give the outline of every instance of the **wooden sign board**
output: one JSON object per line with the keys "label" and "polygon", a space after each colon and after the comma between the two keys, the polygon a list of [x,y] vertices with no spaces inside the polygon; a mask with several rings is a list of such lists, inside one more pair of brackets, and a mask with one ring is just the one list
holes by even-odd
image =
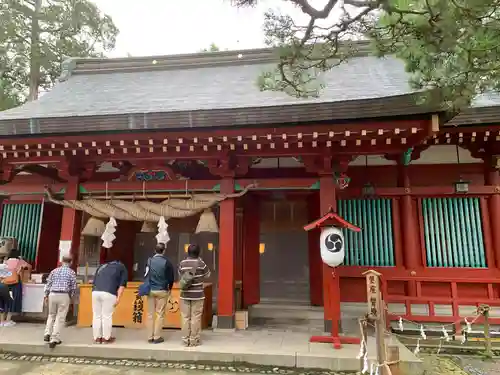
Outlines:
{"label": "wooden sign board", "polygon": [[368,311],[372,318],[377,319],[379,318],[381,313],[379,310],[381,306],[380,276],[378,272],[371,270],[364,273],[366,277],[367,293]]}

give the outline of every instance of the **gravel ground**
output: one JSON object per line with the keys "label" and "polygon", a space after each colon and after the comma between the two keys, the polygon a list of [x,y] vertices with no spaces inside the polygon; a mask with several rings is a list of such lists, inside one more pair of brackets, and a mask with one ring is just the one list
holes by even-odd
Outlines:
{"label": "gravel ground", "polygon": [[[164,363],[144,361],[113,361],[58,357],[18,356],[6,354],[0,354],[0,375],[133,375],[153,375],[158,373],[173,375],[199,375],[206,371],[213,375],[230,375],[237,373],[286,375],[347,375],[347,373],[330,371],[321,371],[294,369],[251,367],[241,365],[203,365],[184,363]],[[478,357],[462,356],[451,356],[421,355],[425,365],[425,375],[500,375],[500,361],[485,361]]]}

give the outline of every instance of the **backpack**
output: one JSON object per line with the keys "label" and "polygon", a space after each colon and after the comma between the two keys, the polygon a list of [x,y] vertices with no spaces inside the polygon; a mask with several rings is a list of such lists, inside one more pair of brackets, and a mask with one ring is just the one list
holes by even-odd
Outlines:
{"label": "backpack", "polygon": [[186,290],[190,288],[196,275],[196,272],[200,262],[198,259],[191,269],[183,273],[180,279],[179,284],[181,290]]}

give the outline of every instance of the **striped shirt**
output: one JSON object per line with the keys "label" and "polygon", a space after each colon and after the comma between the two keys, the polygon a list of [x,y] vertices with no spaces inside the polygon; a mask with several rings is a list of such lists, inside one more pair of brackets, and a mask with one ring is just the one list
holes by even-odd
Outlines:
{"label": "striped shirt", "polygon": [[77,286],[76,277],[76,273],[67,265],[62,265],[51,272],[48,277],[44,292],[46,297],[51,293],[68,293],[72,297],[75,295]]}
{"label": "striped shirt", "polygon": [[201,258],[187,258],[180,262],[178,271],[180,278],[186,272],[190,272],[197,263],[198,261],[198,266],[196,270],[195,276],[191,285],[187,290],[181,290],[180,298],[186,300],[199,300],[205,298],[204,293],[204,288],[203,284],[204,280],[210,276],[210,271],[208,267],[205,263]]}

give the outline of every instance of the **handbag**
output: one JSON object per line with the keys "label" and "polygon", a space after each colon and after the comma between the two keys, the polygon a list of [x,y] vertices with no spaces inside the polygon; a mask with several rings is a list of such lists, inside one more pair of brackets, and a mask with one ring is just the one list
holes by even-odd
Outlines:
{"label": "handbag", "polygon": [[150,294],[151,290],[150,278],[151,270],[151,257],[148,261],[147,266],[147,273],[146,278],[142,284],[138,287],[137,295],[140,297],[147,296]]}

